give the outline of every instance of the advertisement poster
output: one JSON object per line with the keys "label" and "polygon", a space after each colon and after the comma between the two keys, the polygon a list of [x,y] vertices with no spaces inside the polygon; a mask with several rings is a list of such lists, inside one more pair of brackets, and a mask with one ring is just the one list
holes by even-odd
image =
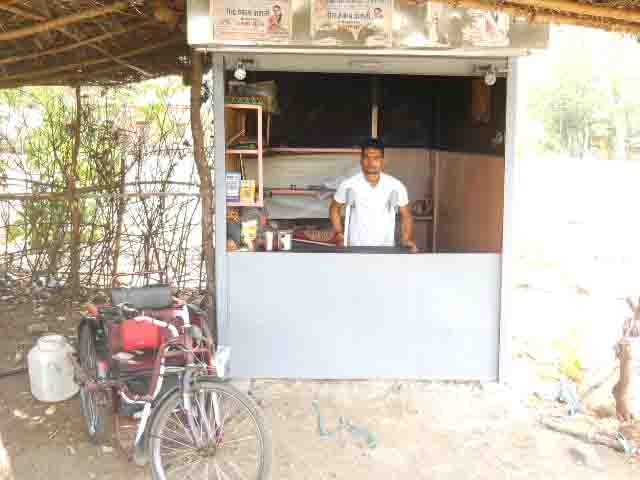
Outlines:
{"label": "advertisement poster", "polygon": [[456,48],[485,47],[490,48],[511,46],[509,31],[511,20],[509,16],[501,13],[451,7],[445,4],[417,0],[396,0],[396,7],[393,22],[395,42],[397,46],[415,48]]}
{"label": "advertisement poster", "polygon": [[497,12],[490,12],[478,10],[469,10],[470,21],[468,27],[463,30],[463,44],[470,45],[477,47],[506,47],[510,44],[508,32],[509,34],[510,18],[505,14]]}
{"label": "advertisement poster", "polygon": [[387,47],[392,45],[393,0],[311,0],[311,37],[314,45],[337,46]]}
{"label": "advertisement poster", "polygon": [[289,42],[291,31],[291,5],[290,0],[224,0],[212,2],[212,11],[214,31],[214,38],[215,42],[244,43],[285,44]]}

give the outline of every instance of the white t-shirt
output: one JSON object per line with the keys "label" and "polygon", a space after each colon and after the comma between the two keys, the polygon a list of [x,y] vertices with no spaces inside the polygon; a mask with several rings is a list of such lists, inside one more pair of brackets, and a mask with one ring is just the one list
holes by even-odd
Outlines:
{"label": "white t-shirt", "polygon": [[365,175],[361,172],[341,182],[334,196],[335,200],[342,204],[346,203],[347,197],[346,191],[351,189],[356,206],[351,210],[349,232],[349,245],[356,246],[394,246],[395,208],[389,208],[392,192],[396,190],[398,197],[398,206],[403,207],[408,204],[408,195],[405,186],[397,179],[381,172],[379,183],[374,187],[368,182]]}

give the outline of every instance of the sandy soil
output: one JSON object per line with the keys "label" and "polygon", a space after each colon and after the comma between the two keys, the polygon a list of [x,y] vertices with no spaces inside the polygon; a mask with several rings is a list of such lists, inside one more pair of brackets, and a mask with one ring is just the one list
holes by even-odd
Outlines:
{"label": "sandy soil", "polygon": [[[263,407],[272,425],[275,443],[274,479],[309,480],[330,479],[498,479],[638,479],[638,466],[630,463],[621,455],[604,447],[590,447],[577,440],[545,430],[535,423],[538,411],[524,406],[523,398],[512,390],[493,385],[484,386],[419,382],[332,382],[259,381],[238,383],[241,388],[248,388]],[[145,479],[148,473],[131,464],[115,451],[107,451],[88,442],[81,417],[78,397],[55,405],[56,412],[47,416],[44,411],[51,405],[39,403],[30,395],[27,375],[0,378],[0,433],[12,463],[16,479]],[[0,304],[0,369],[13,368],[20,344],[27,350],[35,339],[27,333],[27,326],[35,321],[31,304],[17,305]],[[76,320],[57,321],[64,308],[55,304],[46,315],[51,330],[72,335]],[[339,417],[372,433],[376,444],[373,449],[362,437],[339,428]],[[319,436],[317,417],[312,406],[316,400],[331,436]],[[27,418],[15,417],[15,409],[25,413]]]}

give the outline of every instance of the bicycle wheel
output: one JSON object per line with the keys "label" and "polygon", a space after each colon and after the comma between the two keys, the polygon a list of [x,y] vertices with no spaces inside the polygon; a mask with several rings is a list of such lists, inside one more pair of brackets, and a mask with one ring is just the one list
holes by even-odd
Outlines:
{"label": "bicycle wheel", "polygon": [[[81,408],[88,434],[92,442],[97,443],[104,443],[111,440],[111,420],[108,412],[111,405],[111,398],[108,391],[104,390],[94,391],[90,391],[83,385],[80,389]],[[95,340],[95,336],[90,326],[85,324],[81,328],[79,335],[79,342],[78,349],[80,364],[92,379],[96,374],[97,358]]]}
{"label": "bicycle wheel", "polygon": [[195,431],[189,428],[181,391],[177,390],[158,406],[150,425],[149,450],[154,480],[192,479],[204,479],[227,480],[233,479],[266,480],[270,479],[272,456],[272,445],[271,432],[261,411],[252,399],[230,385],[207,379],[200,379],[194,384],[191,411],[194,418]]}

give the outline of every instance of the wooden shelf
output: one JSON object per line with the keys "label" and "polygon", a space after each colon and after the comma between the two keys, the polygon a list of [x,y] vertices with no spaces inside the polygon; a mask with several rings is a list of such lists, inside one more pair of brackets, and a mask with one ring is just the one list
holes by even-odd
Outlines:
{"label": "wooden shelf", "polygon": [[263,109],[263,105],[259,104],[241,104],[227,103],[229,104],[225,104],[225,108],[234,109],[242,109],[257,110],[261,110]]}
{"label": "wooden shelf", "polygon": [[433,221],[433,216],[431,215],[427,216],[413,216],[414,221]]}
{"label": "wooden shelf", "polygon": [[267,189],[267,194],[270,196],[300,196],[315,197],[319,197],[325,194],[330,194],[332,195],[336,192],[327,190],[301,189],[274,188],[273,188],[271,189]]}
{"label": "wooden shelf", "polygon": [[256,149],[227,149],[225,153],[227,154],[248,155],[258,155],[259,153],[260,152]]}
{"label": "wooden shelf", "polygon": [[249,202],[237,201],[239,202],[228,202],[225,204],[229,207],[253,207],[262,208],[263,206],[263,201]]}
{"label": "wooden shelf", "polygon": [[358,148],[313,148],[291,147],[269,147],[265,149],[265,153],[296,154],[335,154],[339,153],[350,154],[360,154],[361,150]]}
{"label": "wooden shelf", "polygon": [[[255,178],[256,188],[256,196],[255,201],[226,201],[227,207],[249,207],[264,208],[263,163],[263,121],[262,116],[263,108],[263,104],[243,104],[229,103],[224,105],[226,110],[244,110],[240,113],[243,124],[239,133],[226,140],[228,146],[225,150],[225,154],[253,156],[257,159],[257,178]],[[258,147],[254,149],[233,148],[239,138],[243,136],[247,130],[247,117],[250,112],[255,112],[257,123],[257,129],[255,142],[251,140],[245,143],[254,144]]]}
{"label": "wooden shelf", "polygon": [[[326,154],[360,154],[360,149],[342,148],[328,148],[324,149],[312,148],[299,148],[277,147],[265,147],[263,150],[263,155],[276,154],[287,154],[291,155],[302,154],[309,154],[313,155]],[[251,149],[235,149],[227,147],[225,152],[228,154],[242,154],[257,155],[259,150]]]}

